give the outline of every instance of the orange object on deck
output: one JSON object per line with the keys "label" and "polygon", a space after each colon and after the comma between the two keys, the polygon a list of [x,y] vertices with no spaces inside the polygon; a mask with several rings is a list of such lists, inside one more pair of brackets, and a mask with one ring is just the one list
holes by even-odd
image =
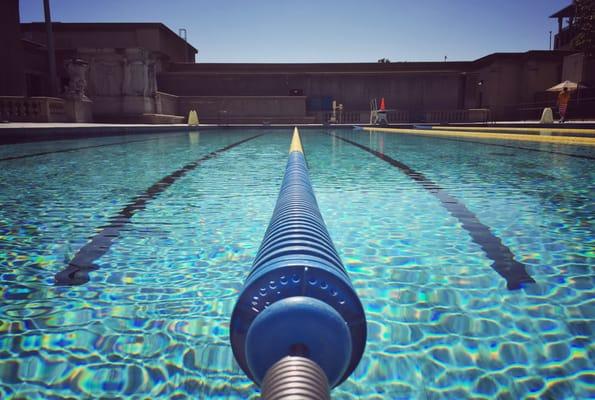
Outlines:
{"label": "orange object on deck", "polygon": [[385,109],[385,100],[383,96],[381,99],[380,106],[380,108],[378,108],[382,111],[386,110]]}

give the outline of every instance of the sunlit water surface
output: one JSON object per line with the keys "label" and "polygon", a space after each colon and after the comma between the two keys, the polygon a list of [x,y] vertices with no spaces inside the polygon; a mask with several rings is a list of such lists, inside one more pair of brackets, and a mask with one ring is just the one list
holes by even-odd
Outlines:
{"label": "sunlit water surface", "polygon": [[[258,398],[258,391],[234,362],[228,338],[230,314],[272,214],[287,158],[291,130],[225,130],[172,134],[111,137],[0,146],[0,159],[42,152],[49,154],[0,162],[0,398]],[[347,130],[302,130],[302,138],[317,198],[327,226],[367,312],[368,340],[364,357],[350,379],[332,392],[335,399],[429,399],[500,398],[586,399],[595,397],[594,296],[594,160],[570,157],[555,151],[595,156],[590,149],[535,143],[488,141],[484,144]],[[323,133],[337,134],[382,152],[423,174],[468,207],[513,253],[537,283],[517,291],[509,291],[478,244],[432,194],[395,167],[354,146]],[[82,286],[54,286],[54,277],[87,241],[129,202],[163,177],[210,152],[259,133],[265,134],[209,159],[177,181],[133,217],[108,252],[97,261],[99,269],[90,273],[90,281]],[[50,152],[80,147],[90,148],[67,152]],[[515,145],[547,152],[514,149]]]}

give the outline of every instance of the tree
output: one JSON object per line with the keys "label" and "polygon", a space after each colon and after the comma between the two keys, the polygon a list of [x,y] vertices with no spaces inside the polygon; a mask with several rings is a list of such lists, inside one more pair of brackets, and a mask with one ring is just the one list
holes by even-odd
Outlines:
{"label": "tree", "polygon": [[595,57],[595,0],[575,0],[576,8],[576,17],[575,22],[578,33],[573,42],[573,47],[585,53],[589,57]]}

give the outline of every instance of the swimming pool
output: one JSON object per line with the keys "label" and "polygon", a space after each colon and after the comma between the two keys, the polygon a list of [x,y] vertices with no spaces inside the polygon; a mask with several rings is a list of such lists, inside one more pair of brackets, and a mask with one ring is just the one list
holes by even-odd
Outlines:
{"label": "swimming pool", "polygon": [[[0,146],[0,296],[0,398],[136,397],[141,398],[257,398],[258,391],[235,363],[229,343],[229,319],[235,302],[269,222],[283,176],[291,130],[227,129],[31,143]],[[365,308],[368,321],[368,339],[365,354],[351,378],[332,392],[335,399],[375,398],[587,398],[595,396],[593,248],[594,176],[592,148],[494,140],[475,141],[342,130],[302,130],[302,140],[321,213]],[[536,284],[521,284],[521,290],[507,290],[507,279],[493,267],[506,249]],[[55,277],[78,255],[94,266],[82,272],[89,280],[56,286]],[[94,239],[99,246],[82,251]]]}

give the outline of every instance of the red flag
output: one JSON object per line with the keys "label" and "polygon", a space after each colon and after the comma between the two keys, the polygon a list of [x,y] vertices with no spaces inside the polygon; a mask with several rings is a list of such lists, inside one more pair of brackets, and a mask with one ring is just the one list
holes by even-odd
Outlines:
{"label": "red flag", "polygon": [[385,110],[385,100],[383,96],[381,99],[380,106],[380,110],[383,111]]}

